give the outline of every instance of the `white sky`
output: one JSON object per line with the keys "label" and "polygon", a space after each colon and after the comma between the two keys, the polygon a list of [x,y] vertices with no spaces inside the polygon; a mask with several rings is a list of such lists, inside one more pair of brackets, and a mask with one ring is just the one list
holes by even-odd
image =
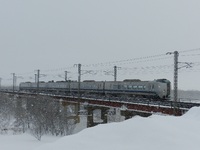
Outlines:
{"label": "white sky", "polygon": [[[200,48],[200,21],[199,17],[200,11],[200,0],[169,0],[165,1],[157,0],[123,0],[78,0],[74,1],[68,0],[36,0],[32,1],[24,0],[0,0],[0,50],[1,54],[0,65],[1,63],[0,76],[2,78],[2,84],[12,84],[12,77],[11,73],[15,72],[18,76],[22,76],[24,79],[18,79],[18,83],[22,81],[34,81],[30,77],[34,78],[35,70],[40,69],[42,73],[49,76],[40,80],[63,80],[54,78],[59,74],[64,74],[65,69],[72,73],[68,75],[74,80],[77,80],[76,68],[70,69],[69,67],[79,63],[84,64],[94,64],[138,58],[155,55],[165,54],[166,52],[188,50],[195,48]],[[152,80],[158,78],[166,78],[173,82],[173,66],[167,69],[163,65],[173,65],[173,58],[165,59],[166,55],[161,57],[155,57],[156,61],[145,61],[148,59],[142,59],[142,63],[132,63],[135,61],[128,61],[126,65],[118,63],[111,63],[105,67],[101,66],[83,68],[83,70],[102,70],[94,76],[84,75],[81,79],[109,80],[113,80],[113,76],[105,76],[103,71],[108,70],[113,70],[113,66],[116,65],[122,68],[119,72],[118,79],[122,80],[126,78],[139,78],[143,80]],[[195,89],[200,90],[199,81],[200,69],[197,63],[192,69],[184,69],[180,70],[179,83],[179,88],[184,89]],[[192,56],[181,56],[186,55],[200,54],[200,51],[190,51],[180,54],[179,60],[183,62],[198,62],[200,55]],[[131,71],[124,71],[124,68],[136,68]],[[155,71],[156,66],[160,66]],[[143,67],[144,71],[140,68]]]}

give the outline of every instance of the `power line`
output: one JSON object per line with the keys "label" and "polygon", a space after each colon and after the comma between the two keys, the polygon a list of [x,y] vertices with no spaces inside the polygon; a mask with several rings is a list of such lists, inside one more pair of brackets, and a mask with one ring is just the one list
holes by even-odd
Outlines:
{"label": "power line", "polygon": [[[121,66],[121,69],[125,71],[126,73],[145,72],[147,73],[152,72],[161,72],[167,71],[172,69],[172,65],[166,65],[154,66],[156,65],[148,66],[140,65],[141,67],[136,66],[138,67],[128,68],[122,66],[128,66],[135,63],[147,63],[149,64],[151,62],[161,61],[169,59],[171,59],[173,56],[168,55],[167,57],[165,54],[160,54],[158,55],[154,55],[142,57],[135,58],[122,60],[106,62],[97,63],[89,64],[82,65],[82,67],[100,67],[100,69],[94,70],[95,69],[87,70],[82,70],[82,73],[88,73],[94,75],[99,75],[99,73],[105,73],[105,69],[103,69],[103,67],[114,66],[114,65]],[[76,67],[72,65],[73,66],[65,67],[61,68],[51,69],[42,70],[42,72],[48,72],[48,74],[45,73],[45,76],[42,76],[42,74],[40,74],[40,77],[55,77],[55,74],[52,72],[60,72],[67,69],[68,70],[69,70],[71,74],[75,74],[73,76],[77,74],[78,73],[74,71]],[[182,53],[189,53],[196,52],[200,51],[200,48],[196,48],[198,49],[194,49],[179,51],[181,53],[179,56],[187,57],[192,56],[198,56],[200,55],[199,53],[195,54],[190,54],[186,55]],[[31,72],[20,73],[16,73],[24,77],[23,81],[24,80],[27,78],[32,79],[34,79],[34,77],[28,75],[30,74],[34,75],[34,71]],[[193,66],[199,66],[200,64],[200,62],[191,62]],[[7,79],[3,77],[3,80],[10,80],[12,79]],[[160,64],[166,63],[164,62],[159,63]],[[108,70],[111,70],[111,68],[108,68]]]}
{"label": "power line", "polygon": [[[173,68],[171,67],[174,65],[170,64],[172,65],[165,65],[151,66],[135,67],[132,68],[128,67],[120,67],[120,70],[122,70],[127,73],[131,73],[135,72],[139,73],[140,72],[144,72],[148,73],[150,71],[155,71],[157,70],[161,72],[164,70],[168,70]],[[99,73],[105,73],[103,74],[107,75],[112,73],[114,77],[114,74],[113,69],[109,68],[105,69],[93,70],[82,70],[82,71],[81,75],[88,74],[95,75],[99,75]],[[40,74],[40,78],[44,78],[51,77],[55,78],[57,77],[65,79],[64,78],[63,73],[58,73],[60,74]],[[75,77],[77,74],[77,72],[71,72],[69,73],[74,74]],[[26,78],[33,79],[33,77],[27,76],[28,77],[23,77]]]}
{"label": "power line", "polygon": [[[167,59],[165,58],[154,59],[157,57],[166,56],[163,54],[159,54],[161,55],[155,55],[143,57],[129,59],[116,61],[106,62],[99,63],[86,65],[81,65],[84,67],[92,67],[101,66],[112,65],[114,63],[121,63],[121,65],[129,64],[134,63],[138,63],[150,61],[153,61]],[[62,71],[67,69],[70,70],[75,68],[75,66],[69,66],[71,67],[58,68],[54,69],[50,69],[42,70],[44,72],[53,72]],[[34,74],[34,70],[33,72],[17,73],[18,74],[22,76],[32,74]],[[32,78],[34,77],[30,77],[28,78]],[[139,61],[140,60],[142,61]]]}
{"label": "power line", "polygon": [[178,56],[189,57],[200,56],[200,54],[191,54],[187,55],[180,55]]}
{"label": "power line", "polygon": [[91,64],[85,65],[81,65],[84,67],[91,67],[104,66],[109,65],[122,63],[129,62],[137,61],[138,60],[152,59],[153,60],[151,61],[156,60],[151,58],[154,58],[163,56],[167,57],[166,56],[165,54],[161,54],[159,55],[155,55],[143,57],[129,59],[116,61],[104,62]]}
{"label": "power line", "polygon": [[200,48],[195,48],[197,49],[192,49],[179,51],[179,53],[184,53],[189,52],[200,51]]}

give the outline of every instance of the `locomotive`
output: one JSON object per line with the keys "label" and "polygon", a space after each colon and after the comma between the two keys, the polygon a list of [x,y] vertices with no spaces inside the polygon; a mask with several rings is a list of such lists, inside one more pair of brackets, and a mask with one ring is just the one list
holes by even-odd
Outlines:
{"label": "locomotive", "polygon": [[52,92],[76,93],[93,94],[112,95],[117,96],[126,95],[132,97],[137,97],[152,98],[167,99],[170,97],[171,85],[170,81],[166,79],[158,79],[151,81],[142,81],[138,79],[126,79],[123,81],[102,81],[86,80],[82,82],[72,81],[61,81],[53,82],[55,81],[43,82],[39,82],[39,84],[30,82],[24,82],[20,83],[19,88],[19,90],[24,91],[36,92],[37,90],[45,92]]}

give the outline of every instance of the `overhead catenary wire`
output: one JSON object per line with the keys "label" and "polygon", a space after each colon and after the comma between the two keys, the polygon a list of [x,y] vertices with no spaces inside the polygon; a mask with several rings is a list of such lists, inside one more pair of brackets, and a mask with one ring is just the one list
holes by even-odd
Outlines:
{"label": "overhead catenary wire", "polygon": [[180,55],[178,56],[189,57],[200,56],[200,54],[190,54],[186,55]]}
{"label": "overhead catenary wire", "polygon": [[[81,65],[84,67],[92,67],[103,66],[107,66],[115,64],[126,64],[132,62],[132,63],[137,62],[137,63],[142,62],[151,61],[159,60],[162,58],[158,59],[154,59],[154,58],[159,57],[166,57],[166,56],[165,54],[161,54],[159,55],[155,55],[143,57],[134,58],[130,59],[115,61],[105,62],[90,64]],[[152,59],[150,60],[148,59]]]}
{"label": "overhead catenary wire", "polygon": [[184,53],[191,52],[200,51],[200,48],[196,48],[192,49],[184,50],[177,51],[180,53]]}
{"label": "overhead catenary wire", "polygon": [[[92,76],[105,75],[105,71],[109,71],[112,72],[113,70],[113,66],[117,65],[117,66],[121,67],[119,71],[119,75],[123,70],[125,74],[136,74],[136,73],[140,74],[144,73],[147,74],[156,73],[161,74],[164,72],[170,72],[173,70],[172,61],[167,61],[173,58],[173,56],[168,55],[164,54],[160,54],[158,55],[154,55],[142,57],[128,59],[115,61],[105,62],[96,63],[90,64],[82,64],[83,69],[83,73],[87,73],[87,76],[92,75]],[[66,67],[50,69],[45,69],[40,71],[46,76],[44,77],[40,76],[44,79],[49,78],[53,78],[60,75],[63,75],[63,71],[68,70],[70,71],[70,76],[71,74],[72,78],[76,78],[77,74],[77,70],[75,66],[73,65],[69,65],[71,66]],[[180,57],[186,57],[184,58],[191,57],[200,56],[200,54],[199,53],[195,53],[193,52],[198,52],[200,51],[200,47],[196,49],[185,50],[179,51],[180,55]],[[28,79],[29,80],[34,80],[34,77],[35,71],[31,71],[31,72],[20,73],[16,73],[24,78],[25,79],[18,79],[24,81]],[[200,69],[198,67],[200,64],[200,62],[195,61],[197,62],[191,62],[194,68],[190,69],[190,72],[195,71],[193,72],[199,71],[196,69]],[[4,81],[5,80],[9,81],[13,79],[11,79],[10,75],[9,75],[2,76]],[[151,65],[146,66],[148,65],[147,64],[153,64]],[[155,65],[157,64],[162,64],[160,65]],[[187,55],[185,54],[188,53]]]}
{"label": "overhead catenary wire", "polygon": [[[154,58],[158,57],[165,56],[165,54],[161,54],[159,55],[155,55],[143,57],[136,58],[124,60],[115,61],[111,62],[98,63],[96,64],[82,65],[83,67],[100,66],[100,67],[103,66],[111,66],[113,62],[114,63],[119,63],[119,65],[123,65],[128,64],[137,63],[148,62],[160,60],[167,59],[171,58],[170,57],[166,58],[162,58],[152,59],[149,58]],[[51,72],[55,72],[62,71],[67,69],[70,70],[75,68],[74,64],[73,66],[66,67],[60,68],[50,69],[42,70],[42,72],[48,72],[48,74]],[[34,71],[32,72],[19,73],[17,74],[24,76],[22,75],[27,75],[31,74],[29,75],[33,74]],[[137,60],[141,60],[142,61],[137,61]],[[32,78],[31,76],[30,78]]]}

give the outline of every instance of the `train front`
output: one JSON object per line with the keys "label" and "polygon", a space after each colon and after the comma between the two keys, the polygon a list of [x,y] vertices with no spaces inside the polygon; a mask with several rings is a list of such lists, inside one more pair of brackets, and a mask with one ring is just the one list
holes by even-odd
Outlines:
{"label": "train front", "polygon": [[165,99],[169,99],[170,98],[171,86],[171,82],[169,80],[165,79],[157,79],[156,82],[160,83],[159,86],[160,88],[159,93],[160,97],[164,98]]}

